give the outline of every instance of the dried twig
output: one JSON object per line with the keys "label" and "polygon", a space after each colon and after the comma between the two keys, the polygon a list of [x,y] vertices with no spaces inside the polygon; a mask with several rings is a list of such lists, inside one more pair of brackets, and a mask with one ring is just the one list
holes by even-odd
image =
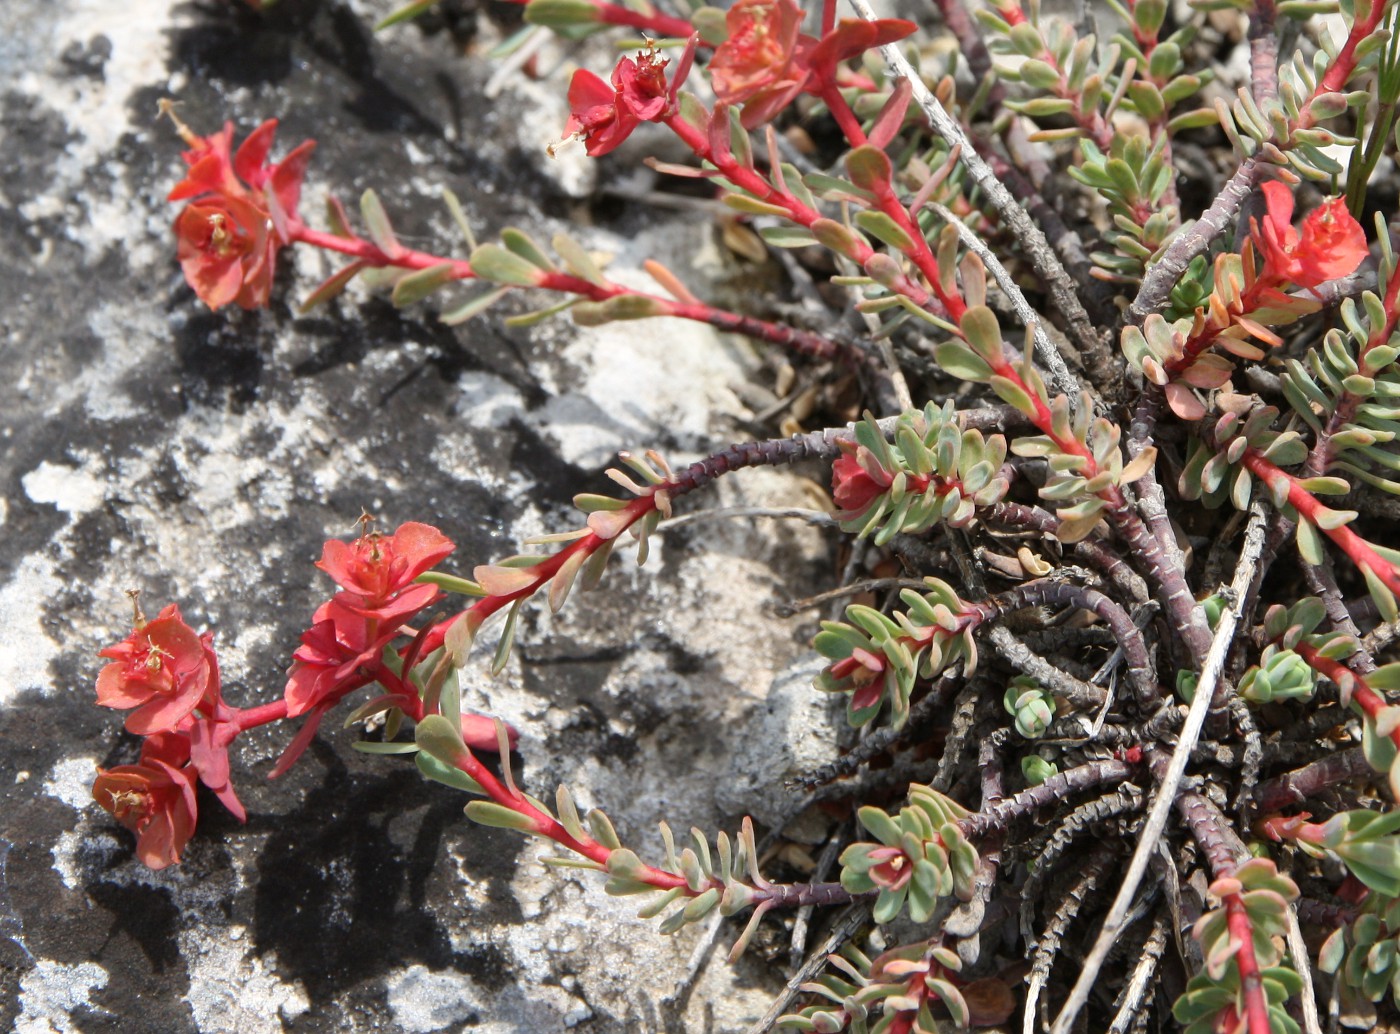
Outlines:
{"label": "dried twig", "polygon": [[[815,909],[815,904],[805,904],[798,909],[794,917],[790,938],[789,958],[792,965],[797,968],[801,962],[805,947],[811,917]],[[829,872],[846,840],[849,831],[844,828],[846,824],[843,824],[832,832],[818,859],[817,864],[810,877],[813,882],[820,882],[826,879]]]}
{"label": "dried twig", "polygon": [[1035,906],[1041,897],[1041,890],[1054,871],[1060,857],[1079,835],[1087,834],[1091,825],[1104,822],[1126,813],[1141,810],[1144,800],[1143,792],[1135,785],[1128,783],[1105,795],[1088,801],[1078,806],[1062,819],[1035,858],[1030,874],[1020,891],[1022,901],[1021,916],[1022,930],[1028,942],[1031,937],[1029,923]]}
{"label": "dried twig", "polygon": [[1311,957],[1301,931],[1297,907],[1299,902],[1289,902],[1287,912],[1288,928],[1286,936],[1289,952],[1295,963],[1294,967],[1302,982],[1300,996],[1304,1021],[1303,1028],[1306,1034],[1321,1034],[1321,1025],[1311,967]]}
{"label": "dried twig", "polygon": [[977,680],[969,680],[957,697],[945,742],[936,773],[928,785],[941,792],[946,792],[959,772],[963,755],[971,739],[975,724],[975,714],[977,706],[984,694],[984,686]]}
{"label": "dried twig", "polygon": [[1119,1008],[1108,1030],[1108,1034],[1126,1034],[1134,1025],[1143,1002],[1150,991],[1161,955],[1165,947],[1167,930],[1167,915],[1160,911],[1154,922],[1128,983],[1120,996]]}
{"label": "dried twig", "polygon": [[791,785],[808,790],[828,784],[853,774],[864,764],[883,753],[923,727],[925,719],[944,708],[962,676],[961,664],[944,673],[928,694],[911,707],[910,716],[899,730],[889,726],[874,731],[859,742],[850,752],[823,766],[794,780]]}
{"label": "dried twig", "polygon": [[1263,758],[1262,740],[1251,710],[1242,698],[1232,695],[1229,700],[1229,713],[1243,738],[1245,747],[1241,761],[1241,769],[1238,792],[1232,805],[1240,819],[1242,827],[1248,827],[1248,814],[1253,808],[1253,793],[1258,784]]}
{"label": "dried twig", "polygon": [[1114,853],[1111,844],[1100,844],[1085,864],[1081,873],[1060,902],[1036,945],[1028,987],[1022,1027],[1023,1034],[1034,1034],[1037,1006],[1040,993],[1045,985],[1065,931],[1076,916],[1086,896],[1096,888],[1100,879],[1106,874]]}
{"label": "dried twig", "polygon": [[801,968],[787,981],[781,994],[777,997],[763,1017],[748,1030],[746,1034],[768,1034],[799,994],[801,986],[814,978],[827,963],[827,956],[835,952],[863,926],[869,922],[872,905],[867,902],[857,902],[849,906],[835,922],[832,929],[823,943],[807,960]]}
{"label": "dried twig", "polygon": [[1363,647],[1373,655],[1379,652],[1396,640],[1400,638],[1400,622],[1390,622],[1379,625],[1364,636],[1362,640]]}
{"label": "dried twig", "polygon": [[1266,520],[1263,506],[1257,501],[1251,509],[1251,518],[1231,588],[1236,598],[1221,616],[1197,684],[1196,693],[1175,749],[1158,788],[1125,878],[1066,1003],[1052,1028],[1052,1034],[1068,1034],[1085,1004],[1109,951],[1122,927],[1131,902],[1146,870],[1151,854],[1163,833],[1193,747],[1200,735],[1212,697],[1230,649],[1241,612],[1263,544]]}
{"label": "dried twig", "polygon": [[1015,670],[1029,675],[1077,710],[1101,707],[1107,696],[1106,691],[1074,677],[1035,653],[1004,626],[996,625],[988,631],[988,638],[999,655]]}

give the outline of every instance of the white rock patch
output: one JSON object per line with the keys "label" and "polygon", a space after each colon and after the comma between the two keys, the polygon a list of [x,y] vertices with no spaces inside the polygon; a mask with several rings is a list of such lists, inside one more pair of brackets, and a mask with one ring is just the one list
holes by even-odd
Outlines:
{"label": "white rock patch", "polygon": [[47,460],[21,478],[22,485],[29,498],[36,503],[49,504],[70,515],[80,516],[97,508],[102,504],[105,494],[104,486],[99,479],[85,471],[64,465],[52,463]]}
{"label": "white rock patch", "polygon": [[91,1001],[92,992],[106,987],[109,977],[107,971],[92,962],[68,965],[48,960],[41,960],[20,979],[20,1014],[16,1021],[15,1034],[80,1034],[80,1029],[71,1017],[72,1011],[81,1007],[96,1008]]}

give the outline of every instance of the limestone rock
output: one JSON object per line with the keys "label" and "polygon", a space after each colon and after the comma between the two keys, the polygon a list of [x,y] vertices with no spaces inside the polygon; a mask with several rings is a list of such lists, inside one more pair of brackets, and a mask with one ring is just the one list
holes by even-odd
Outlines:
{"label": "limestone rock", "polygon": [[[98,650],[128,631],[127,588],[140,587],[147,609],[178,601],[191,624],[214,631],[230,701],[243,706],[277,698],[296,639],[330,584],[312,565],[326,536],[350,534],[363,506],[385,521],[430,520],[458,543],[457,571],[514,551],[523,536],[572,526],[571,495],[610,489],[600,470],[617,448],[656,447],[682,461],[751,434],[733,387],[751,374],[753,352],[699,328],[647,323],[580,331],[565,321],[512,331],[498,314],[456,330],[358,289],[328,310],[298,318],[294,306],[331,266],[305,250],[284,262],[271,311],[208,313],[181,282],[164,195],[181,173],[178,137],[155,117],[158,98],[176,97],[184,121],[205,133],[232,119],[240,137],[268,116],[281,119],[277,156],[308,136],[319,140],[303,210],[312,222],[327,192],[351,201],[372,185],[406,238],[442,249],[460,248],[438,193],[451,186],[485,237],[516,223],[543,239],[589,217],[588,243],[632,270],[651,252],[686,272],[686,257],[713,253],[707,225],[677,213],[584,206],[591,166],[550,167],[533,150],[559,128],[562,79],[484,97],[489,63],[456,53],[489,49],[486,18],[463,3],[446,3],[431,34],[414,25],[372,35],[389,3],[283,0],[262,18],[235,2],[22,0],[0,6],[0,321],[6,402],[0,414],[0,953],[0,1026],[21,1031],[324,1032],[739,1030],[761,1014],[779,979],[758,959],[709,966],[678,1016],[661,1003],[685,972],[694,932],[668,940],[590,877],[543,870],[538,845],[464,820],[461,795],[419,779],[410,764],[353,752],[354,732],[329,721],[304,759],[277,783],[264,778],[294,730],[260,728],[235,746],[235,779],[250,816],[241,828],[205,793],[199,830],[180,867],[152,874],[132,859],[132,838],[89,800],[94,769],[134,761],[136,741],[92,701]],[[528,611],[515,661],[494,681],[480,659],[469,668],[468,706],[502,715],[521,730],[518,777],[543,796],[565,779],[583,803],[602,805],[640,852],[660,849],[653,823],[732,829],[741,803],[715,793],[777,674],[806,653],[802,621],[774,618],[770,601],[809,593],[826,560],[826,540],[809,528],[717,522],[666,538],[645,570],[618,556],[602,588],[554,617]],[[727,478],[717,501],[770,502],[796,474]]]}

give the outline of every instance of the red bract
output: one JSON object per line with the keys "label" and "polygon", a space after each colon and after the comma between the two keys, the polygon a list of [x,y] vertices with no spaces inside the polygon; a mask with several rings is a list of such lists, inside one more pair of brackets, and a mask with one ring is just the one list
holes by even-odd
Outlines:
{"label": "red bract", "polygon": [[121,709],[136,708],[124,723],[128,731],[141,735],[170,731],[195,710],[211,687],[211,674],[217,691],[216,668],[212,666],[213,649],[184,622],[176,605],[164,607],[156,619],[148,622],[138,617],[137,627],[124,641],[101,650],[99,655],[114,660],[100,672],[96,687],[99,705]]}
{"label": "red bract", "polygon": [[900,19],[882,19],[874,21],[843,19],[834,29],[820,40],[810,54],[808,60],[815,75],[821,78],[833,78],[838,64],[862,54],[868,50],[895,42],[912,34],[918,28],[914,23]]}
{"label": "red bract", "polygon": [[1265,261],[1265,271],[1273,280],[1290,282],[1301,288],[1312,288],[1326,281],[1349,275],[1358,267],[1368,252],[1364,230],[1348,210],[1342,197],[1331,199],[1308,214],[1299,231],[1291,225],[1294,209],[1294,197],[1287,185],[1271,180],[1263,185],[1267,211],[1256,240]]}
{"label": "red bract", "polygon": [[145,742],[140,763],[99,772],[92,791],[95,800],[125,826],[137,834],[137,855],[148,868],[162,869],[179,861],[181,852],[193,833],[197,816],[194,769],[185,765],[189,758],[189,741],[179,734],[168,733],[149,737]]}
{"label": "red bract", "polygon": [[228,748],[242,730],[237,720],[238,712],[218,700],[209,709],[209,714],[197,714],[187,721],[191,764],[198,773],[200,781],[205,784],[240,822],[246,821],[246,812],[232,787]]}
{"label": "red bract", "polygon": [[[843,443],[843,454],[833,463],[833,499],[842,512],[837,516],[844,521],[853,520],[864,512],[874,500],[890,487],[893,479],[879,467],[863,448]],[[879,475],[873,475],[868,467],[875,469]],[[868,464],[862,464],[861,458],[867,458]]]}
{"label": "red bract", "polygon": [[181,265],[187,281],[205,303],[215,309],[234,301],[246,309],[267,304],[278,251],[289,242],[295,225],[302,184],[313,141],[304,142],[278,164],[267,163],[277,123],[270,119],[254,131],[233,155],[231,123],[218,134],[201,138],[180,127],[191,148],[182,156],[190,167],[187,176],[169,193],[169,200],[197,199],[183,210],[175,224]]}
{"label": "red bract", "polygon": [[590,156],[601,156],[617,148],[642,121],[657,121],[669,111],[672,103],[664,73],[667,62],[644,50],[634,59],[624,56],[613,71],[611,86],[595,74],[583,69],[576,71],[570,83],[568,97],[571,113],[563,132],[565,138],[581,137]]}
{"label": "red bract", "polygon": [[839,686],[840,691],[852,691],[852,696],[848,706],[852,713],[876,705],[884,696],[884,682],[882,677],[886,671],[887,663],[884,657],[856,647],[850,656],[831,665],[829,671],[831,678],[844,685]]}
{"label": "red bract", "polygon": [[[350,543],[335,539],[326,541],[321,560],[316,564],[345,590],[336,597],[342,604],[370,611],[382,608],[411,586],[415,579],[452,552],[454,544],[436,529],[426,524],[406,522],[391,535],[367,534]],[[427,590],[427,598],[419,607],[435,599],[436,587],[425,585],[413,588]]]}

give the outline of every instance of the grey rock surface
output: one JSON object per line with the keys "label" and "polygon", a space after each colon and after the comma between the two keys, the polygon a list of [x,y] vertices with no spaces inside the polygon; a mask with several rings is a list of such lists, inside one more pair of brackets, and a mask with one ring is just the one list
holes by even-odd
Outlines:
{"label": "grey rock surface", "polygon": [[[265,778],[294,729],[260,728],[235,746],[235,780],[250,816],[241,827],[202,793],[200,827],[180,867],[152,874],[133,859],[131,836],[90,802],[94,769],[135,761],[136,739],[120,732],[121,715],[93,706],[97,651],[129,630],[126,588],[139,587],[148,610],[177,601],[192,625],[213,630],[230,702],[245,706],[277,697],[292,648],[330,583],[311,566],[326,536],[350,534],[363,506],[385,522],[432,521],[457,543],[456,571],[515,551],[521,537],[573,527],[572,494],[610,488],[600,471],[617,448],[656,447],[678,462],[755,433],[735,390],[756,368],[752,351],[695,326],[643,323],[581,331],[565,321],[514,331],[497,315],[455,330],[357,288],[333,308],[298,318],[294,305],[331,267],[313,252],[288,255],[269,312],[207,312],[180,279],[164,194],[181,174],[178,138],[155,114],[159,97],[178,98],[183,120],[205,133],[232,119],[240,137],[268,116],[282,119],[278,156],[306,136],[319,139],[303,210],[313,219],[327,190],[349,200],[373,185],[407,240],[459,248],[438,194],[445,184],[460,196],[484,237],[515,223],[543,238],[573,225],[622,272],[655,254],[703,283],[731,276],[703,220],[588,199],[602,168],[576,152],[551,165],[542,152],[564,121],[563,78],[511,81],[496,99],[484,96],[495,18],[457,2],[430,24],[374,36],[367,27],[392,5],[366,0],[285,0],[263,18],[232,2],[12,0],[0,6],[0,374],[8,389],[0,417],[0,1014],[0,1028],[24,1032],[490,1031],[739,1031],[761,1014],[782,978],[756,951],[732,969],[716,957],[678,1010],[662,1001],[684,976],[696,932],[666,938],[588,876],[544,870],[542,846],[464,820],[461,795],[420,780],[410,764],[353,752],[355,733],[330,720],[298,767],[276,783]],[[813,592],[829,571],[828,539],[788,524],[713,521],[665,536],[644,570],[619,557],[598,593],[574,599],[560,616],[528,610],[512,666],[492,680],[480,658],[469,670],[469,703],[519,727],[518,776],[539,795],[566,780],[582,803],[601,806],[643,855],[660,847],[654,823],[734,829],[751,785],[769,816],[782,809],[771,758],[818,764],[833,747],[829,710],[813,691],[807,717],[790,671],[776,705],[766,704],[770,683],[804,657],[809,625],[773,616],[771,601]],[[804,497],[798,472],[758,471],[729,478],[687,506],[785,504]],[[816,738],[794,752],[766,740],[794,728]]]}

